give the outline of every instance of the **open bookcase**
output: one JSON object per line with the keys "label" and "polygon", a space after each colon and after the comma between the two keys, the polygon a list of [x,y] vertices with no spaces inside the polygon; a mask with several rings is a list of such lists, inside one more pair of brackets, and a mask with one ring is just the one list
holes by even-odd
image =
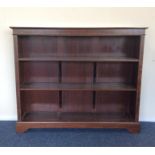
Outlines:
{"label": "open bookcase", "polygon": [[144,38],[145,28],[41,28],[11,27],[13,30],[15,53],[16,79],[18,116],[18,119],[16,128],[17,132],[23,132],[30,128],[123,128],[127,129],[131,132],[138,132],[140,128],[139,120],[139,112],[140,92],[143,52]]}

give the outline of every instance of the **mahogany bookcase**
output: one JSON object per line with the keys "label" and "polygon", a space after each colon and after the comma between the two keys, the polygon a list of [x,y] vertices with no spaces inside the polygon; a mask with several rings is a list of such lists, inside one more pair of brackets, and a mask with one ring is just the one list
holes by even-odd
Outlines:
{"label": "mahogany bookcase", "polygon": [[16,126],[16,132],[23,132],[31,128],[124,128],[131,132],[139,132],[140,128],[139,117],[139,110],[142,68],[145,28],[71,28],[51,28],[29,27],[11,27],[13,30],[15,58],[16,82],[17,98],[18,120]]}

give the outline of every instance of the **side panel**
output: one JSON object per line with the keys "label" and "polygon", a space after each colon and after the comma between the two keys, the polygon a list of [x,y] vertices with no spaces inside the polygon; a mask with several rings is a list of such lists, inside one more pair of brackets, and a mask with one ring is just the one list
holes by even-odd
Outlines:
{"label": "side panel", "polygon": [[143,58],[144,44],[144,35],[141,35],[140,38],[139,54],[139,59],[138,72],[137,83],[137,87],[136,102],[136,110],[135,108],[136,112],[134,113],[136,113],[135,117],[135,121],[138,122],[139,120],[139,113],[140,99],[141,85],[142,70],[143,62]]}
{"label": "side panel", "polygon": [[22,113],[21,110],[20,95],[20,91],[19,86],[20,88],[20,82],[19,69],[18,54],[18,36],[17,35],[13,35],[14,43],[14,54],[15,68],[16,83],[16,89],[17,103],[17,107],[18,117],[18,121],[21,121],[22,118],[21,117]]}

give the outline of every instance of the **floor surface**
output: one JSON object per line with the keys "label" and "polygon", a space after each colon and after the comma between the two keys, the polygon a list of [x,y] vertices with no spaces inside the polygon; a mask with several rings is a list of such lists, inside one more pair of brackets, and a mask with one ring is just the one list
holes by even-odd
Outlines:
{"label": "floor surface", "polygon": [[100,147],[105,146],[138,146],[155,146],[155,123],[142,122],[141,125],[141,132],[138,134],[132,134],[127,131],[128,130],[112,129],[32,129],[28,130],[28,132],[22,134],[16,133],[15,128],[15,122],[11,121],[1,121],[0,124],[0,146],[4,146],[5,147],[10,146],[29,147],[34,146],[38,147],[47,146],[56,146],[54,147],[61,146],[72,146],[87,147],[92,146],[96,147],[96,146]]}

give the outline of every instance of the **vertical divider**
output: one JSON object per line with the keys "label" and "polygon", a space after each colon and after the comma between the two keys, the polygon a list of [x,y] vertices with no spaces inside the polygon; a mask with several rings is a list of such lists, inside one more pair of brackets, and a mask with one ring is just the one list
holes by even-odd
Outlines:
{"label": "vertical divider", "polygon": [[[61,61],[58,62],[59,66],[59,84],[61,84],[62,78],[62,65]],[[62,108],[62,90],[59,90],[59,108]]]}
{"label": "vertical divider", "polygon": [[[97,83],[96,82],[96,62],[94,62],[93,73],[93,84]],[[95,109],[95,105],[96,97],[96,92],[97,91],[93,90],[93,109]]]}
{"label": "vertical divider", "polygon": [[96,91],[93,91],[93,109],[95,109],[95,105],[96,95]]}
{"label": "vertical divider", "polygon": [[63,91],[59,90],[59,108],[62,108],[62,92]]}

